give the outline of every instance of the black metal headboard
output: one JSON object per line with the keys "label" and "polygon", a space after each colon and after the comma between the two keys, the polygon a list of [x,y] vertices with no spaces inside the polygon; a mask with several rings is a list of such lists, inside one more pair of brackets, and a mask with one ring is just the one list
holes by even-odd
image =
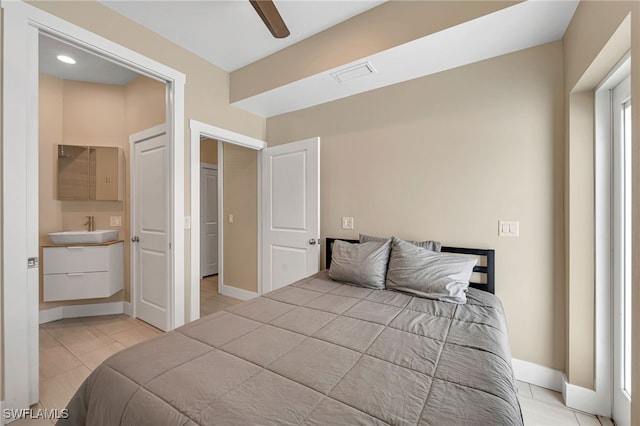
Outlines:
{"label": "black metal headboard", "polygon": [[[442,246],[441,251],[449,253],[461,254],[478,256],[485,259],[486,266],[475,265],[474,270],[475,273],[484,274],[486,282],[470,282],[470,287],[489,292],[495,295],[495,250],[491,249],[479,249]],[[326,268],[329,269],[331,263],[333,242],[339,240],[351,243],[358,243],[358,240],[354,240],[338,238],[326,238]]]}

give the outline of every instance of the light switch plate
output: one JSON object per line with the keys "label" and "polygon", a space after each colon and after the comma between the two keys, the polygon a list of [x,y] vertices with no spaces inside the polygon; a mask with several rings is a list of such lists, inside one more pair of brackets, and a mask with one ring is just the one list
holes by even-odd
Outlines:
{"label": "light switch plate", "polygon": [[342,229],[354,229],[354,221],[353,217],[342,217]]}
{"label": "light switch plate", "polygon": [[234,222],[234,216],[233,214],[229,214],[228,217],[228,222],[231,224],[235,223]]}
{"label": "light switch plate", "polygon": [[498,235],[506,237],[519,237],[519,221],[509,221],[499,220],[498,223]]}
{"label": "light switch plate", "polygon": [[185,216],[184,219],[184,229],[191,229],[191,217],[189,216]]}
{"label": "light switch plate", "polygon": [[120,216],[110,216],[110,226],[115,227],[123,226],[122,225],[122,217]]}

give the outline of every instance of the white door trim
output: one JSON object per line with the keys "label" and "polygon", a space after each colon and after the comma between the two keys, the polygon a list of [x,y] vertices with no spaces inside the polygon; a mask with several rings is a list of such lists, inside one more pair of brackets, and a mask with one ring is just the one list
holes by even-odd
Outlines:
{"label": "white door trim", "polygon": [[3,35],[3,106],[12,105],[3,109],[3,245],[12,249],[4,250],[2,280],[4,284],[3,310],[4,382],[6,408],[27,408],[38,400],[38,327],[37,269],[26,270],[27,257],[37,257],[39,249],[38,231],[38,133],[37,36],[39,31],[70,42],[155,79],[168,83],[168,97],[167,114],[173,159],[172,239],[175,253],[181,254],[172,258],[176,299],[174,326],[184,323],[184,188],[184,74],[28,4],[15,1],[2,1],[0,5],[4,12]]}
{"label": "white door trim", "polygon": [[[266,147],[266,142],[261,140],[224,129],[195,120],[190,120],[191,172],[191,234],[190,249],[191,253],[190,276],[190,307],[189,320],[194,320],[200,317],[200,209],[200,135],[220,141],[260,151]],[[218,150],[218,232],[218,284],[220,288],[224,287],[224,260],[223,241],[224,237],[223,222],[223,199],[224,165],[222,144],[218,143]],[[258,264],[261,260],[260,236],[258,242]],[[258,294],[261,294],[261,281],[260,274],[258,274]],[[260,173],[258,173],[258,188],[260,188]],[[260,212],[258,212],[258,226],[260,226]],[[260,172],[260,159],[258,165]],[[257,195],[260,197],[260,190]]]}

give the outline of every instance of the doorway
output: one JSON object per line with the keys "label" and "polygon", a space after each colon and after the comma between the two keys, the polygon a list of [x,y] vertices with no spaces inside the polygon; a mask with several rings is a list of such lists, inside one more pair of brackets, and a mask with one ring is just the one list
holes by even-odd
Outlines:
{"label": "doorway", "polygon": [[[260,140],[223,129],[194,120],[190,120],[191,137],[191,147],[198,147],[202,141],[213,140],[217,141],[218,195],[218,224],[218,271],[215,290],[223,295],[236,299],[247,300],[257,295],[260,290],[260,278],[258,273],[258,293],[244,290],[235,287],[225,286],[225,251],[224,247],[225,235],[223,222],[230,226],[243,224],[237,212],[231,212],[224,214],[225,199],[229,194],[224,193],[225,181],[225,148],[230,153],[239,149],[260,150],[267,146],[265,142]],[[201,232],[201,169],[200,164],[211,155],[200,149],[191,149],[191,227],[190,304],[189,320],[200,319],[201,283],[202,272],[201,267],[201,243],[200,238]],[[234,168],[234,161],[228,165]],[[260,170],[255,170],[257,176]],[[257,197],[261,195],[258,190]]]}
{"label": "doorway", "polygon": [[[9,2],[2,5],[4,14],[3,35],[4,44],[3,55],[4,70],[3,91],[3,103],[13,108],[3,108],[3,233],[3,246],[12,248],[2,252],[4,292],[3,305],[4,329],[4,383],[5,407],[9,409],[27,408],[39,400],[38,371],[38,284],[39,278],[38,257],[39,249],[38,226],[38,84],[38,38],[41,32],[76,45],[89,52],[107,58],[147,76],[166,83],[168,99],[167,114],[173,163],[171,181],[171,234],[174,245],[173,253],[184,253],[184,91],[185,75],[23,2]],[[184,322],[184,257],[172,255],[173,328]]]}

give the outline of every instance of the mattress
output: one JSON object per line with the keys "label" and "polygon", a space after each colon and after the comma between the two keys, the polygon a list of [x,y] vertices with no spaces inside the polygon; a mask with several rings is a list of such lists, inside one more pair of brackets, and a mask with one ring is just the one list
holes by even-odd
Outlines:
{"label": "mattress", "polygon": [[298,282],[188,324],[162,336],[126,349],[114,355],[93,371],[69,402],[69,418],[60,420],[58,424],[117,425],[415,425],[523,425],[511,363],[503,305],[492,294],[473,289],[469,290],[466,304],[460,305],[426,299],[386,290],[372,290],[331,281],[326,270]]}

